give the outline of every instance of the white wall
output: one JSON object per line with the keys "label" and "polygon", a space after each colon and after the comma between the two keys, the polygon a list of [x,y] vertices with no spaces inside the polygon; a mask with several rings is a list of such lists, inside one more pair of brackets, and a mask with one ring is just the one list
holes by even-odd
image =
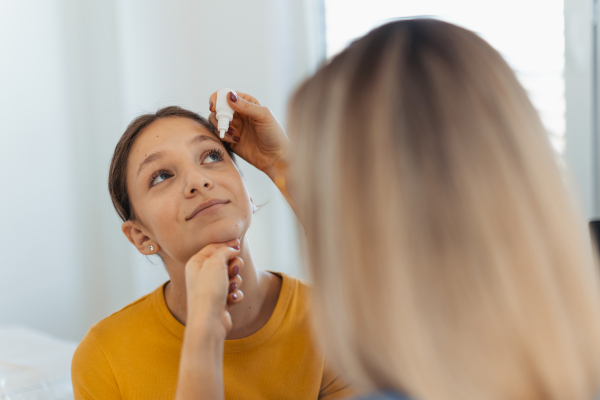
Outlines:
{"label": "white wall", "polygon": [[[157,259],[154,266],[132,248],[120,231],[120,221],[112,207],[107,189],[107,173],[112,150],[129,121],[141,113],[155,111],[158,107],[177,104],[208,115],[208,95],[224,85],[255,95],[284,122],[287,98],[295,85],[315,67],[321,54],[319,27],[314,2],[294,0],[238,0],[211,2],[153,0],[110,0],[83,2],[76,0],[31,1],[5,0],[0,5],[0,111],[4,127],[0,132],[0,162],[5,179],[0,186],[0,254],[4,255],[0,270],[0,324],[19,323],[69,339],[80,339],[91,325],[168,279]],[[275,188],[266,177],[246,165],[241,168],[256,203],[267,203],[256,216],[249,234],[257,265],[262,268],[301,275],[295,239],[295,218]]]}
{"label": "white wall", "polygon": [[76,233],[74,226],[76,216],[74,212],[76,187],[71,177],[73,168],[68,131],[67,77],[65,73],[66,61],[62,56],[62,40],[58,11],[55,3],[40,1],[33,7],[25,1],[2,1],[0,5],[0,110],[0,170],[3,177],[0,187],[0,280],[0,323],[20,323],[41,328],[65,337],[73,337],[73,332],[81,330],[77,322],[83,316],[81,283],[82,269],[78,267]]}

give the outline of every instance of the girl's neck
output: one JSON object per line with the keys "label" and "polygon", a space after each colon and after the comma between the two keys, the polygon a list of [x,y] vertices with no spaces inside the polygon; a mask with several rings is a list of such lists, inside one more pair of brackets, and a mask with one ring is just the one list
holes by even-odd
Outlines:
{"label": "girl's neck", "polygon": [[[247,238],[243,237],[241,245],[240,257],[244,262],[244,266],[239,273],[242,279],[240,290],[244,293],[244,300],[240,303],[229,309],[233,326],[226,339],[240,339],[251,335],[264,326],[272,314],[278,299],[281,286],[281,279],[275,275],[255,268]],[[165,300],[168,308],[174,317],[185,326],[187,319],[187,302],[184,265],[183,268],[170,268],[169,273],[171,279],[165,289]]]}

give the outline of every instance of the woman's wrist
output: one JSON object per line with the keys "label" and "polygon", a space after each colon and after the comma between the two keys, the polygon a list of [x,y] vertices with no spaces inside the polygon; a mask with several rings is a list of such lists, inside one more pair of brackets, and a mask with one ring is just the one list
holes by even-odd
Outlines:
{"label": "woman's wrist", "polygon": [[189,336],[193,343],[210,345],[215,343],[224,341],[227,333],[217,313],[206,310],[201,310],[200,312],[196,313],[190,310],[186,324],[185,335],[186,339]]}
{"label": "woman's wrist", "polygon": [[193,323],[186,327],[183,346],[182,345],[176,400],[199,399],[223,399],[224,395],[223,376],[222,377],[223,365],[224,344],[225,336],[212,326],[198,323]]}
{"label": "woman's wrist", "polygon": [[278,156],[273,160],[269,169],[266,173],[272,181],[276,183],[276,180],[286,173],[289,162],[289,153],[290,145],[289,140],[286,139],[282,146],[282,149]]}
{"label": "woman's wrist", "polygon": [[221,334],[205,331],[188,331],[186,327],[186,332],[182,349],[182,357],[181,362],[190,368],[197,369],[203,369],[207,366],[211,366],[219,363],[223,356],[225,338]]}
{"label": "woman's wrist", "polygon": [[277,187],[284,197],[296,215],[298,216],[297,206],[288,189],[287,179],[288,177],[289,153],[289,142],[287,146],[280,156],[273,164],[268,174],[268,175]]}

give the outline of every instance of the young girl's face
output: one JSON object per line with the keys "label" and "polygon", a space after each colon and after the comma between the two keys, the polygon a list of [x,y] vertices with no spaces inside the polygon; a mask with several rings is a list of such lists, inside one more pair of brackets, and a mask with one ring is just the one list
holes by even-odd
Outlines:
{"label": "young girl's face", "polygon": [[127,166],[127,186],[135,220],[126,222],[123,227],[129,222],[135,243],[140,251],[152,244],[158,245],[161,255],[170,257],[183,263],[208,244],[228,241],[235,238],[242,238],[251,223],[253,205],[245,184],[238,170],[219,139],[205,127],[189,118],[171,117],[157,120],[143,130],[135,141],[130,153]]}

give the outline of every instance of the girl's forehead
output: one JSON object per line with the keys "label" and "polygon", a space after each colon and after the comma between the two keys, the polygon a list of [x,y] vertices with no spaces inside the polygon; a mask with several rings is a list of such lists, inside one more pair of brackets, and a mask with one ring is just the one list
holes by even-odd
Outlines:
{"label": "girl's forehead", "polygon": [[132,148],[132,153],[138,152],[148,149],[162,146],[179,145],[186,143],[192,138],[199,135],[206,135],[217,138],[217,136],[204,126],[196,121],[187,118],[175,117],[170,117],[157,120],[152,123],[141,132],[139,134]]}

